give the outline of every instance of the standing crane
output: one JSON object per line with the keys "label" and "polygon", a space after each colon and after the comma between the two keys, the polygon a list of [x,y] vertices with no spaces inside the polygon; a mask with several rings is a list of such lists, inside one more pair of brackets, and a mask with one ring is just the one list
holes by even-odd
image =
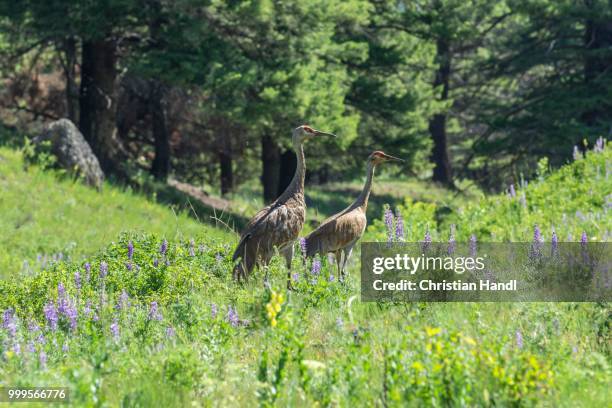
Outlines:
{"label": "standing crane", "polygon": [[242,233],[241,237],[233,256],[234,262],[238,261],[233,271],[233,278],[238,281],[247,279],[255,265],[267,266],[274,253],[276,247],[285,258],[289,269],[293,255],[293,244],[301,231],[305,222],[306,208],[304,197],[305,161],[303,143],[308,140],[320,136],[329,136],[336,137],[333,134],[316,130],[308,126],[304,125],[292,130],[292,143],[297,156],[297,165],[295,173],[291,182],[284,192],[272,203],[261,210],[250,220]]}
{"label": "standing crane", "polygon": [[367,159],[367,176],[365,184],[360,194],[352,204],[344,210],[330,217],[324,221],[313,231],[305,237],[306,245],[306,255],[311,258],[317,254],[324,255],[328,253],[334,253],[339,275],[344,279],[346,266],[354,246],[364,233],[367,223],[366,213],[375,167],[380,164],[387,161],[394,161],[403,162],[403,160],[389,155],[381,151],[374,151]]}

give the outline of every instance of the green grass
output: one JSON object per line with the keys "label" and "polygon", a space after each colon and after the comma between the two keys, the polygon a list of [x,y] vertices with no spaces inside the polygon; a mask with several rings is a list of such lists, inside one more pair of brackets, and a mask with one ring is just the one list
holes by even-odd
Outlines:
{"label": "green grass", "polygon": [[[300,276],[294,292],[284,290],[287,272],[281,259],[276,257],[269,268],[272,291],[262,287],[263,271],[258,271],[246,285],[237,285],[230,279],[231,255],[237,236],[202,226],[133,194],[107,187],[101,195],[66,179],[58,183],[57,174],[22,171],[17,153],[0,149],[7,170],[0,179],[33,188],[33,180],[40,179],[39,185],[64,189],[55,199],[62,203],[77,195],[92,208],[117,211],[117,201],[138,209],[125,210],[140,221],[109,222],[115,235],[95,241],[105,249],[95,252],[95,245],[82,242],[89,229],[105,230],[106,225],[88,211],[79,214],[87,219],[71,225],[53,220],[57,205],[44,205],[30,228],[59,237],[40,247],[48,251],[53,242],[79,242],[73,253],[88,254],[84,260],[51,263],[44,271],[0,282],[0,310],[15,309],[16,336],[0,328],[0,385],[68,386],[74,406],[253,406],[556,406],[578,407],[607,406],[610,402],[610,309],[608,303],[498,303],[406,304],[360,303],[357,254],[351,264],[351,276],[345,285],[328,279],[335,270],[324,258],[321,274],[316,280],[310,273],[311,263],[296,257],[291,269]],[[441,240],[449,223],[458,223],[459,240],[475,231],[481,240],[530,240],[534,223],[578,235],[584,229],[592,238],[611,228],[605,196],[610,193],[608,179],[595,167],[609,164],[610,150],[547,175],[525,189],[529,204],[526,209],[505,195],[455,200],[443,190],[426,202],[418,201],[419,184],[413,185],[411,193],[394,188],[388,194],[394,197],[412,196],[401,207],[409,239],[421,239],[426,227]],[[60,297],[59,284],[65,285],[68,302],[79,310],[75,329],[63,314],[54,331],[46,321],[43,308]],[[387,239],[383,222],[372,206],[367,239]],[[24,256],[37,254],[40,240],[33,231],[29,238],[12,242]],[[333,192],[322,189],[312,193],[323,209],[341,207],[346,203],[333,200]],[[559,220],[565,207],[568,213],[576,208],[591,216]],[[21,213],[18,209],[0,213],[3,225]],[[141,213],[147,208],[156,208],[158,220],[146,219]],[[118,308],[123,291],[129,295],[129,305]],[[159,303],[160,320],[150,310],[153,301]],[[169,242],[167,253],[161,253],[164,236]],[[108,265],[108,276],[99,275],[102,264]],[[128,256],[129,241],[135,246],[132,260]],[[506,236],[498,232],[501,225],[508,225]],[[91,264],[89,279],[83,262]],[[74,277],[79,272],[80,289]],[[31,330],[34,321],[41,329]],[[232,324],[233,309],[238,315]],[[116,214],[109,219],[123,220]]]}
{"label": "green grass", "polygon": [[26,260],[33,269],[38,269],[38,255],[50,257],[60,254],[78,259],[96,252],[118,237],[122,231],[145,231],[172,239],[208,234],[224,236],[223,232],[207,225],[202,225],[177,208],[160,205],[138,194],[106,184],[100,194],[78,182],[56,172],[45,172],[35,167],[25,168],[20,152],[6,148],[0,148],[0,238],[0,276],[12,276],[22,269]]}

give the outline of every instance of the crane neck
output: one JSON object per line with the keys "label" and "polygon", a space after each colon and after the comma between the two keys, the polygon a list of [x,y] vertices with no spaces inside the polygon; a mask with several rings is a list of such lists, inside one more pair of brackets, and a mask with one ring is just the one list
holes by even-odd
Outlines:
{"label": "crane neck", "polygon": [[367,209],[368,201],[370,195],[375,167],[375,165],[371,162],[369,162],[367,167],[366,180],[363,189],[360,194],[357,198],[352,206],[353,208],[360,207],[365,211]]}
{"label": "crane neck", "polygon": [[297,140],[293,140],[294,149],[296,153],[297,159],[297,164],[295,172],[291,182],[284,192],[282,194],[279,198],[285,199],[294,194],[299,193],[303,193],[304,190],[305,174],[306,169],[305,164],[305,159],[302,141]]}

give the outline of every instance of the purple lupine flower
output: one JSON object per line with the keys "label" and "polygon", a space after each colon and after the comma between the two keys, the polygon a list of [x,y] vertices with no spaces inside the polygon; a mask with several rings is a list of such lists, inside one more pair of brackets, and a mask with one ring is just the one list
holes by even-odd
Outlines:
{"label": "purple lupine flower", "polygon": [[69,346],[67,342],[65,342],[62,347],[62,351],[65,353],[68,353],[69,351]]}
{"label": "purple lupine flower", "polygon": [[586,245],[588,241],[588,237],[586,233],[586,232],[583,231],[581,235],[581,239],[580,242],[583,247],[586,246]]}
{"label": "purple lupine flower", "polygon": [[575,161],[578,160],[583,157],[582,156],[577,145],[574,145],[573,149],[573,153],[572,153],[574,162]]}
{"label": "purple lupine flower", "polygon": [[401,215],[400,209],[396,209],[396,221],[395,236],[397,241],[403,241],[404,239],[404,224],[403,219]]}
{"label": "purple lupine flower", "polygon": [[387,231],[387,240],[389,244],[393,241],[394,229],[393,231],[394,221],[394,217],[390,207],[386,207],[384,213],[384,220]]}
{"label": "purple lupine flower", "polygon": [[554,255],[558,253],[558,237],[554,228],[553,228],[552,232],[551,241],[551,254]]}
{"label": "purple lupine flower", "polygon": [[123,310],[129,307],[129,296],[125,289],[123,289],[119,297],[119,299],[116,307],[118,311],[119,310]]}
{"label": "purple lupine flower", "polygon": [[159,263],[158,259],[156,258],[155,257],[153,263],[154,267],[158,267]]}
{"label": "purple lupine flower", "polygon": [[39,356],[39,363],[42,368],[45,368],[47,363],[47,355],[44,350],[41,350]]}
{"label": "purple lupine flower", "polygon": [[514,198],[516,197],[516,193],[515,189],[514,184],[510,184],[509,189],[509,193],[508,193],[510,198]]}
{"label": "purple lupine flower", "polygon": [[45,315],[45,317],[50,328],[54,331],[57,329],[58,321],[58,313],[56,308],[54,302],[50,301],[44,306],[43,310]]}
{"label": "purple lupine flower", "polygon": [[91,265],[88,261],[84,266],[86,273],[86,281],[88,282],[90,281],[91,273]]}
{"label": "purple lupine flower", "polygon": [[67,318],[68,318],[70,323],[70,327],[72,331],[76,330],[77,326],[78,311],[74,302],[69,302],[66,308],[64,313]]}
{"label": "purple lupine flower", "polygon": [[12,350],[16,356],[21,354],[21,346],[19,342],[15,342],[13,345]]}
{"label": "purple lupine flower", "polygon": [[195,243],[193,239],[190,239],[189,246],[189,255],[192,257],[196,256],[195,255]]}
{"label": "purple lupine flower", "polygon": [[66,294],[66,292],[64,284],[61,282],[59,283],[58,284],[58,297],[61,298],[65,298]]}
{"label": "purple lupine flower", "polygon": [[319,258],[315,258],[313,261],[311,269],[311,274],[315,276],[315,277],[319,275],[321,271],[321,262]]}
{"label": "purple lupine flower", "polygon": [[299,239],[299,243],[301,251],[302,257],[306,257],[307,253],[307,242],[305,237],[300,237]]}
{"label": "purple lupine flower", "polygon": [[429,228],[427,228],[425,234],[424,238],[422,242],[422,250],[424,251],[428,250],[431,244],[432,240],[430,233]]}
{"label": "purple lupine flower", "polygon": [[26,350],[30,353],[35,353],[36,351],[35,345],[34,342],[30,341],[30,343],[29,341],[26,347]]}
{"label": "purple lupine flower", "polygon": [[223,258],[221,254],[220,253],[216,253],[215,256],[216,263],[219,264],[222,262]]}
{"label": "purple lupine flower", "polygon": [[593,151],[597,153],[600,153],[604,151],[605,147],[605,140],[604,138],[600,136],[596,141]]}
{"label": "purple lupine flower", "polygon": [[451,255],[455,252],[456,246],[455,231],[456,227],[453,223],[450,227],[450,233],[448,243],[448,254]]}
{"label": "purple lupine flower", "polygon": [[108,265],[105,261],[101,261],[99,269],[100,273],[99,275],[102,280],[107,276],[108,272]]}
{"label": "purple lupine flower", "polygon": [[336,320],[336,326],[340,331],[343,328],[344,324],[343,318],[339,317]]}
{"label": "purple lupine flower", "polygon": [[522,333],[518,330],[517,329],[515,336],[516,344],[519,349],[522,349],[523,347],[524,346]]}
{"label": "purple lupine flower", "polygon": [[538,225],[536,223],[534,226],[533,241],[533,243],[541,243],[544,241],[542,235],[541,236],[541,231]]}
{"label": "purple lupine flower", "polygon": [[470,237],[469,242],[470,255],[473,257],[476,256],[477,250],[477,240],[475,235],[473,233]]}
{"label": "purple lupine flower", "polygon": [[212,303],[211,306],[211,315],[212,319],[216,319],[218,312],[218,308],[216,304],[214,303]]}
{"label": "purple lupine flower", "polygon": [[126,262],[125,264],[126,268],[128,271],[132,271],[133,267],[132,262]]}
{"label": "purple lupine flower", "polygon": [[162,256],[165,256],[167,252],[168,246],[168,241],[165,239],[164,239],[160,247],[159,252]]}
{"label": "purple lupine flower", "polygon": [[14,310],[11,308],[7,308],[3,314],[3,318],[2,327],[7,330],[8,333],[11,338],[15,338],[17,331],[17,322],[15,316]]}
{"label": "purple lupine flower", "polygon": [[118,340],[120,335],[120,332],[118,320],[119,319],[115,318],[110,326],[110,330],[112,335],[115,340]]}
{"label": "purple lupine flower", "polygon": [[525,192],[521,192],[520,198],[520,202],[521,206],[525,209],[527,209],[527,202]]}
{"label": "purple lupine flower", "polygon": [[334,282],[335,280],[335,279],[334,275],[330,273],[328,280],[328,282]]}
{"label": "purple lupine flower", "polygon": [[175,337],[176,334],[175,330],[172,326],[168,326],[166,329],[166,337],[171,338]]}
{"label": "purple lupine flower", "polygon": [[150,305],[150,309],[148,315],[148,319],[151,320],[156,320],[160,321],[164,318],[163,317],[161,313],[158,309],[158,305],[157,301],[152,301]]}
{"label": "purple lupine flower", "polygon": [[132,241],[130,240],[128,243],[127,247],[128,251],[128,259],[131,260],[133,259],[134,250],[134,246]]}
{"label": "purple lupine flower", "polygon": [[299,280],[299,274],[298,272],[294,272],[291,276],[293,282],[297,283]]}
{"label": "purple lupine flower", "polygon": [[81,288],[81,278],[80,273],[78,270],[74,273],[74,278],[75,286],[79,291]]}
{"label": "purple lupine flower", "polygon": [[229,323],[234,327],[238,327],[238,326],[240,322],[238,314],[236,309],[231,306],[228,306],[228,312],[226,318]]}

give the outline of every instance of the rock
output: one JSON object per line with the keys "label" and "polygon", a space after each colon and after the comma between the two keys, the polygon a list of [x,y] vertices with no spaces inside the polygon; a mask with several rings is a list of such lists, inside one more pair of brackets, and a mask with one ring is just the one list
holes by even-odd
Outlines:
{"label": "rock", "polygon": [[88,143],[75,125],[69,119],[60,119],[48,125],[40,136],[33,139],[33,144],[39,144],[45,141],[49,141],[51,145],[51,151],[57,158],[57,164],[58,166],[71,172],[76,172],[83,177],[87,184],[100,190],[104,179],[104,174],[97,159]]}

